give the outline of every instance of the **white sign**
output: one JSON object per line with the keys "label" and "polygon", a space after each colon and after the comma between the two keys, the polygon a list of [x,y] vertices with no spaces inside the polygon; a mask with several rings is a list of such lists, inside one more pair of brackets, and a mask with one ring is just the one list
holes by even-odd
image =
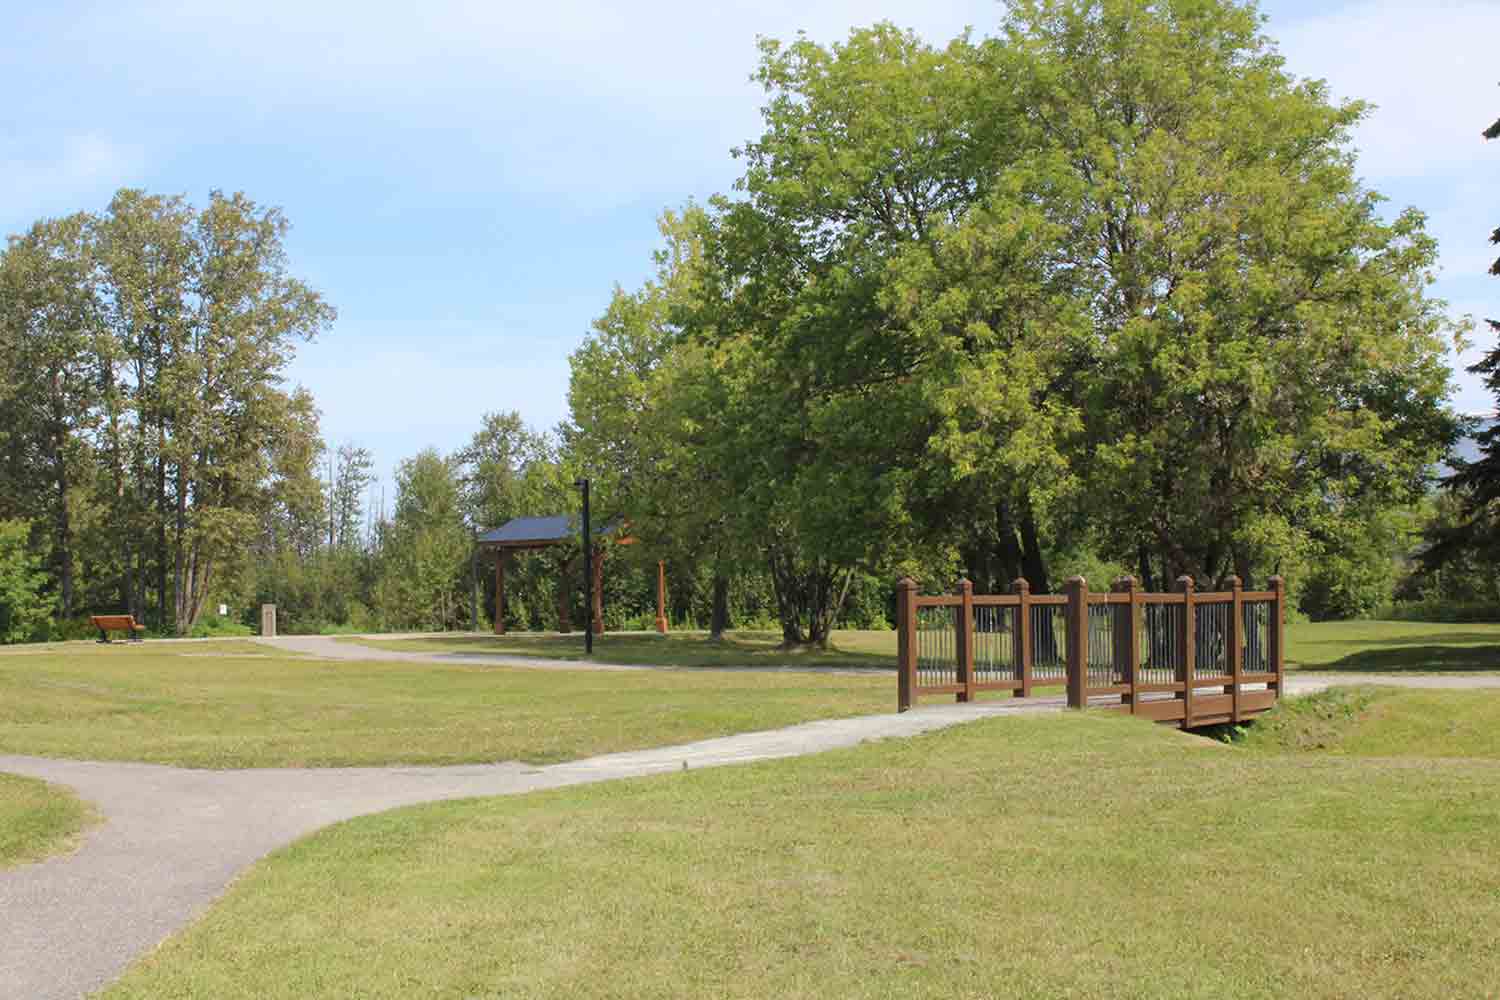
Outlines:
{"label": "white sign", "polygon": [[227,605],[221,603],[218,606],[218,615],[222,617],[227,615]]}

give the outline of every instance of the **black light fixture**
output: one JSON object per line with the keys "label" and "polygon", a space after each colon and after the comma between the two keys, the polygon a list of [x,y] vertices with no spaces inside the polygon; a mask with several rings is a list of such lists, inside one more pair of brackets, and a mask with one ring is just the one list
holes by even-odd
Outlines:
{"label": "black light fixture", "polygon": [[578,478],[573,485],[582,491],[582,540],[584,556],[585,585],[584,589],[585,599],[585,646],[586,654],[591,655],[593,650],[593,568],[590,515],[590,481],[586,478]]}

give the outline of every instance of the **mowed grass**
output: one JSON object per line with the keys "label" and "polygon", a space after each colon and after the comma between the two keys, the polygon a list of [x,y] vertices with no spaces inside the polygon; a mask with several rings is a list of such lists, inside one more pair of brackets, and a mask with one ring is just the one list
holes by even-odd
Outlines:
{"label": "mowed grass", "polygon": [[[1470,624],[1352,621],[1292,624],[1286,627],[1288,669],[1417,672],[1500,671],[1500,624]],[[898,635],[894,631],[835,631],[830,649],[788,653],[779,648],[780,635],[772,632],[733,632],[721,643],[710,642],[705,632],[674,632],[665,636],[637,633],[606,634],[596,637],[594,661],[671,666],[763,666],[796,665],[865,667],[895,670]],[[361,639],[342,640],[402,651],[489,653],[571,660],[586,659],[581,632],[565,636],[529,633],[503,636],[450,636],[399,640]]]}
{"label": "mowed grass", "polygon": [[781,762],[688,773],[522,796],[414,807],[342,824],[278,852],[252,870],[203,921],[166,943],[105,994],[108,998],[363,996],[602,998],[1493,996],[1500,992],[1500,856],[1493,844],[1500,813],[1500,761],[1248,753],[1126,718],[1073,714],[986,720],[936,734]]}
{"label": "mowed grass", "polygon": [[78,834],[96,819],[94,812],[68,791],[31,778],[0,773],[0,869],[36,861],[71,848]]}
{"label": "mowed grass", "polygon": [[1350,621],[1295,624],[1286,627],[1287,668],[1319,671],[1340,670],[1372,672],[1456,672],[1500,670],[1500,623],[1424,623],[1381,621]]}
{"label": "mowed grass", "polygon": [[857,667],[894,670],[897,634],[892,631],[839,630],[834,633],[828,649],[782,650],[780,632],[729,631],[720,642],[712,642],[704,631],[674,631],[664,635],[637,632],[611,633],[595,636],[593,656],[585,654],[583,634],[524,633],[499,636],[461,635],[391,640],[358,638],[340,640],[382,649],[413,652],[467,653],[537,657],[573,661],[586,660],[619,664],[693,667],[778,666]]}
{"label": "mowed grass", "polygon": [[1244,730],[1243,745],[1256,749],[1278,751],[1318,751],[1365,756],[1473,757],[1500,760],[1500,690],[1427,690],[1372,687],[1336,688],[1307,697],[1286,700]]}
{"label": "mowed grass", "polygon": [[775,727],[815,719],[895,710],[895,691],[890,675],[838,676],[803,673],[549,671],[415,663],[339,662],[273,654],[253,643],[163,643],[86,645],[0,656],[0,753],[115,760],[134,760],[213,768],[456,763],[511,760],[545,763]]}

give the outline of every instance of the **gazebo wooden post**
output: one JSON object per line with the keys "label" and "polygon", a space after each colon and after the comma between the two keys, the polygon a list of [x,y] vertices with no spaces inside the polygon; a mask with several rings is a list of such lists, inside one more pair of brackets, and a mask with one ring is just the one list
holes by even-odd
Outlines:
{"label": "gazebo wooden post", "polygon": [[666,634],[668,630],[668,624],[665,615],[665,583],[664,560],[658,561],[657,613],[655,625],[659,634]]}
{"label": "gazebo wooden post", "polygon": [[496,558],[495,579],[496,587],[494,629],[496,636],[505,634],[504,615],[505,573],[505,560],[506,550],[502,548],[496,548]]}

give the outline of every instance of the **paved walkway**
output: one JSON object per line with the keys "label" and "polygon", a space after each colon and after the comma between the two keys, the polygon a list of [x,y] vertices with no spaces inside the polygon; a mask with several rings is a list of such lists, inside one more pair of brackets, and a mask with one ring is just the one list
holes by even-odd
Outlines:
{"label": "paved walkway", "polygon": [[[883,738],[906,737],[980,718],[1062,710],[1062,697],[960,705],[933,703],[906,713],[823,721],[670,747],[609,755],[545,767],[508,763],[469,766],[205,771],[144,764],[87,762],[0,755],[0,771],[28,775],[71,788],[98,808],[105,819],[74,854],[0,873],[0,1000],[47,1000],[80,997],[111,982],[135,959],[203,912],[236,875],[266,853],[331,823],[404,805],[448,799],[521,793],[542,789],[802,755]],[[438,663],[466,662],[547,669],[653,669],[480,655],[380,651],[312,636],[261,641],[309,655]],[[1298,674],[1289,680],[1289,693],[1309,693],[1335,684],[1370,683],[1423,687],[1500,688],[1500,675],[1386,675]]]}

